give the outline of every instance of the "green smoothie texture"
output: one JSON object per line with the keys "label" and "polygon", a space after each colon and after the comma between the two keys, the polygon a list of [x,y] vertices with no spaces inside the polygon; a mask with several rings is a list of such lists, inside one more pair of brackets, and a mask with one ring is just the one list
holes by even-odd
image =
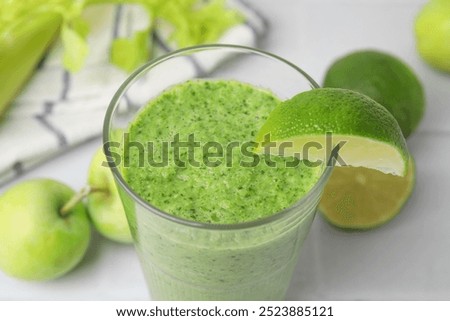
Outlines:
{"label": "green smoothie texture", "polygon": [[292,205],[311,189],[320,177],[323,170],[319,167],[309,167],[294,158],[259,155],[251,153],[254,136],[265,121],[270,112],[280,101],[273,93],[241,82],[225,80],[192,80],[172,87],[151,101],[141,111],[128,129],[130,142],[140,142],[144,147],[144,154],[137,148],[128,148],[129,153],[125,153],[124,177],[134,191],[152,205],[166,212],[184,219],[205,223],[224,224],[232,224],[253,221],[276,213]]}

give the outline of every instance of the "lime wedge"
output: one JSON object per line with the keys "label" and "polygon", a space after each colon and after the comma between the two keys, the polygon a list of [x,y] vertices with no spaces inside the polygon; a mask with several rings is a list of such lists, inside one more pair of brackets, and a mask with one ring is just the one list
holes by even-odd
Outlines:
{"label": "lime wedge", "polygon": [[269,152],[286,155],[293,155],[310,161],[327,160],[327,153],[338,144],[341,146],[336,166],[364,167],[399,176],[406,176],[408,168],[409,155],[404,137],[396,120],[385,108],[367,96],[346,89],[324,88],[312,90],[298,94],[291,99],[279,104],[271,113],[256,137],[260,153],[262,147],[267,148],[268,136],[273,144],[279,147],[285,142],[282,152],[273,149]]}
{"label": "lime wedge", "polygon": [[335,168],[325,188],[323,196],[319,206],[321,212],[328,222],[335,226],[347,229],[356,229],[363,230],[377,227],[389,221],[397,215],[408,199],[413,189],[415,182],[415,167],[412,157],[406,177],[400,177],[382,173],[373,169],[361,168],[343,167]]}

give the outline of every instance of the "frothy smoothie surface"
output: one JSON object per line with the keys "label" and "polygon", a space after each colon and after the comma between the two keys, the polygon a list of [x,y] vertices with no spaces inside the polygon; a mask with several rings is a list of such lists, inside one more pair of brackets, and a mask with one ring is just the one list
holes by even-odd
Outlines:
{"label": "frothy smoothie surface", "polygon": [[234,81],[217,81],[193,80],[172,87],[150,102],[129,126],[129,138],[131,142],[140,142],[145,148],[144,156],[137,148],[129,148],[128,167],[123,169],[125,179],[134,191],[151,204],[166,212],[188,220],[220,224],[229,224],[252,221],[274,214],[292,205],[311,189],[321,175],[321,169],[317,167],[308,167],[301,161],[293,168],[285,165],[295,161],[294,159],[271,156],[272,163],[266,162],[267,156],[255,155],[250,152],[253,148],[249,145],[273,108],[280,102],[271,92],[250,85]]}

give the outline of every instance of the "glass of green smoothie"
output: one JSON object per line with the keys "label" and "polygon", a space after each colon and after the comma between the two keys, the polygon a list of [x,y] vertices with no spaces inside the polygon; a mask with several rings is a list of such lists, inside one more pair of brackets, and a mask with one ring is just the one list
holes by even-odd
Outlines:
{"label": "glass of green smoothie", "polygon": [[205,45],[179,50],[152,61],[135,71],[119,89],[111,101],[104,124],[104,146],[126,213],[129,224],[152,298],[156,300],[282,300],[289,286],[302,244],[308,233],[322,192],[333,167],[323,165],[315,166],[285,155],[257,154],[253,152],[253,139],[272,109],[281,101],[318,86],[305,72],[291,63],[275,55],[252,48],[229,45]]}

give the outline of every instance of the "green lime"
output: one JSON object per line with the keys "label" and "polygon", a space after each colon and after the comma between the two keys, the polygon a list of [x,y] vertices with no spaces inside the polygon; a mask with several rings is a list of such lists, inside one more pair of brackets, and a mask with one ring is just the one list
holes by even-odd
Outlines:
{"label": "green lime", "polygon": [[415,183],[415,168],[413,160],[411,159],[407,175],[402,177],[382,173],[376,170],[360,167],[356,168],[352,167],[336,167],[333,172],[325,188],[319,208],[327,221],[336,226],[347,229],[357,229],[361,230],[374,228],[384,224],[396,216],[409,198]]}
{"label": "green lime", "polygon": [[432,0],[425,5],[417,18],[415,24],[415,30],[417,46],[418,51],[425,61],[426,61],[431,65],[446,72],[450,72],[450,0]]}
{"label": "green lime", "polygon": [[[340,158],[346,164],[336,164],[376,169],[383,172],[401,176],[405,175],[407,171],[409,155],[404,137],[396,120],[385,108],[365,95],[346,89],[326,88],[322,89],[315,89],[298,94],[291,99],[280,103],[272,112],[256,136],[256,141],[263,146],[269,134],[272,142],[279,146],[284,142],[288,142],[291,146],[283,150],[283,154],[291,154],[308,151],[307,159],[311,161],[324,160],[330,148],[326,133],[331,133],[331,145],[343,144],[339,152]],[[306,155],[296,155],[304,158]]]}
{"label": "green lime", "polygon": [[[323,214],[331,224],[348,229],[366,229],[378,226],[388,221],[396,215],[408,198],[414,185],[414,167],[408,152],[405,139],[397,122],[390,112],[381,105],[367,96],[350,90],[333,88],[311,90],[297,95],[291,99],[281,103],[273,110],[257,135],[256,141],[264,146],[270,133],[270,141],[279,146],[283,143],[288,143],[293,147],[283,150],[284,155],[294,154],[299,157],[313,161],[326,159],[327,144],[329,144],[326,133],[331,133],[331,148],[341,143],[339,154],[342,164],[338,161],[325,189],[320,205]],[[314,147],[306,154],[299,153],[306,146],[314,142]]]}
{"label": "green lime", "polygon": [[423,116],[425,103],[423,88],[420,82],[412,70],[404,63],[394,56],[380,52],[367,50],[353,53],[339,59],[330,67],[326,75],[324,83],[324,87],[342,88],[349,89],[362,93],[370,97],[388,109],[396,119],[400,126],[405,137],[407,137],[415,130]]}

